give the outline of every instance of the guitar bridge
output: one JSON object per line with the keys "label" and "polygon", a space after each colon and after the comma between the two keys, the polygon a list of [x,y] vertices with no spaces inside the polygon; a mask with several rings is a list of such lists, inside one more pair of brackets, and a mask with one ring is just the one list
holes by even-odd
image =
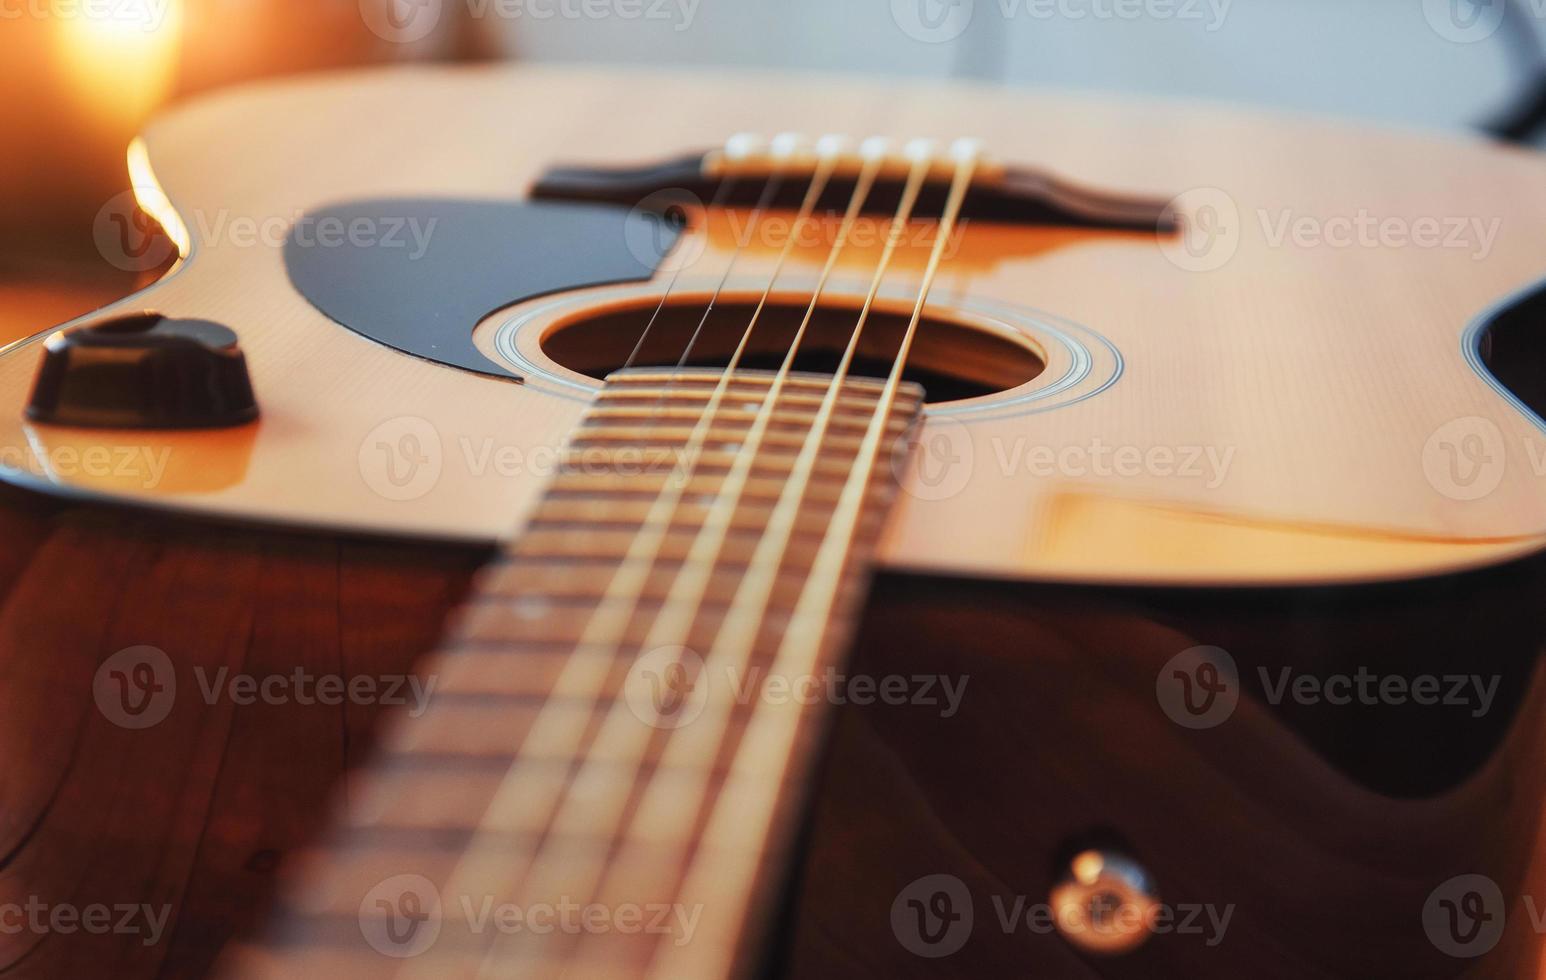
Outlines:
{"label": "guitar bridge", "polygon": [[[791,133],[769,139],[743,134],[712,150],[633,167],[558,166],[543,174],[530,193],[536,199],[611,203],[636,207],[656,195],[718,202],[726,207],[750,207],[762,202],[770,181],[780,180],[768,199],[768,207],[791,210],[799,206],[820,164],[830,165],[830,177],[818,206],[842,209],[854,192],[865,163],[879,155],[874,184],[861,207],[864,214],[894,213],[921,146],[915,141],[899,153],[874,138],[860,144],[830,136],[813,142]],[[1170,233],[1177,231],[1177,219],[1165,200],[1105,193],[1080,186],[1037,169],[1011,166],[989,159],[982,161],[961,209],[961,219],[1023,225]],[[935,215],[944,207],[952,172],[952,160],[942,153],[930,162],[914,213]]]}

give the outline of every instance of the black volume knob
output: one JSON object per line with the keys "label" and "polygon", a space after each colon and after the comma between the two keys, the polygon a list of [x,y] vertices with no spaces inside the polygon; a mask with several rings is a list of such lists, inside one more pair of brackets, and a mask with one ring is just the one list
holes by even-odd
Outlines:
{"label": "black volume knob", "polygon": [[234,330],[211,321],[168,318],[152,312],[118,318],[56,333],[46,341],[45,352],[27,409],[27,418],[38,422],[91,427],[148,428],[204,428],[232,426],[250,422],[259,414],[243,353]]}

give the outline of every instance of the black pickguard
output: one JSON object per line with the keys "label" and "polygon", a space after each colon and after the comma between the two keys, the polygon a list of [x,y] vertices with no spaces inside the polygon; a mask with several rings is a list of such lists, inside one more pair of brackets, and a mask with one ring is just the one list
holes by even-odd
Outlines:
{"label": "black pickguard", "polygon": [[297,290],[324,314],[350,330],[404,352],[478,373],[521,380],[480,353],[471,339],[474,325],[497,309],[544,294],[590,286],[647,280],[679,236],[679,227],[667,219],[618,205],[440,199],[382,199],[345,203],[308,214],[296,224],[286,242],[284,257],[288,276]]}

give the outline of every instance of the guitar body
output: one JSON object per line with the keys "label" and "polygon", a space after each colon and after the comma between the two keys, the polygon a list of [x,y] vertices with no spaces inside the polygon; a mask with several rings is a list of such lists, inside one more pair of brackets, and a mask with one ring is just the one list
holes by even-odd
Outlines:
{"label": "guitar body", "polygon": [[[526,197],[557,165],[631,166],[708,148],[739,129],[985,138],[993,155],[1123,199],[1171,201],[1179,230],[965,217],[951,232],[911,363],[928,403],[911,439],[879,465],[894,487],[841,671],[868,684],[829,688],[804,776],[779,806],[784,844],[760,871],[762,929],[737,945],[736,971],[808,976],[1528,976],[1538,969],[1530,864],[1542,803],[1541,643],[1546,452],[1520,320],[1545,269],[1546,167],[1536,155],[1417,134],[989,90],[542,69],[383,73],[240,91],[182,109],[153,126],[136,152],[137,193],[184,255],[165,279],[72,328],[148,311],[235,330],[262,414],[248,424],[179,430],[93,427],[27,418],[45,338],[0,350],[0,446],[5,448],[0,665],[5,770],[0,776],[0,899],[168,908],[157,931],[0,933],[0,962],[17,975],[185,976],[252,967],[233,948],[261,936],[269,905],[336,815],[377,798],[344,775],[368,771],[380,715],[437,670],[428,655],[509,541],[574,544],[541,518],[558,456],[664,296],[652,363],[665,363],[700,326],[704,364],[730,355],[733,323],[767,296],[774,350],[823,276],[835,220],[786,249],[792,208],[723,207],[688,190],[659,208]],[[1170,922],[1128,949],[1037,916],[1087,853],[1133,860]],[[901,337],[943,220],[910,223],[874,296],[878,339]],[[859,226],[826,281],[824,308],[857,315],[885,250],[888,211]],[[210,687],[210,678],[292,676],[394,679],[401,691],[332,703]],[[140,726],[133,670],[113,678],[109,657],[137,646],[161,650],[177,680],[165,717]],[[392,964],[338,948],[307,966],[371,977]],[[815,373],[844,341],[837,315],[816,327]],[[469,788],[469,815],[490,804]]]}

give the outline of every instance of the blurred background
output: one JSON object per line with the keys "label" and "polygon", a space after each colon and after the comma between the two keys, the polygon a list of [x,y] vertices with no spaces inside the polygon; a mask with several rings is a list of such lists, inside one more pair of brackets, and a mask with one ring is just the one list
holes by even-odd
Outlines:
{"label": "blurred background", "polygon": [[895,74],[1210,100],[1353,117],[1390,124],[1478,130],[1532,142],[1546,109],[1545,0],[0,0],[0,328],[0,343],[79,314],[131,290],[144,271],[118,269],[95,251],[92,227],[105,205],[128,187],[124,148],[159,107],[217,88],[260,78],[366,65],[507,59]]}

